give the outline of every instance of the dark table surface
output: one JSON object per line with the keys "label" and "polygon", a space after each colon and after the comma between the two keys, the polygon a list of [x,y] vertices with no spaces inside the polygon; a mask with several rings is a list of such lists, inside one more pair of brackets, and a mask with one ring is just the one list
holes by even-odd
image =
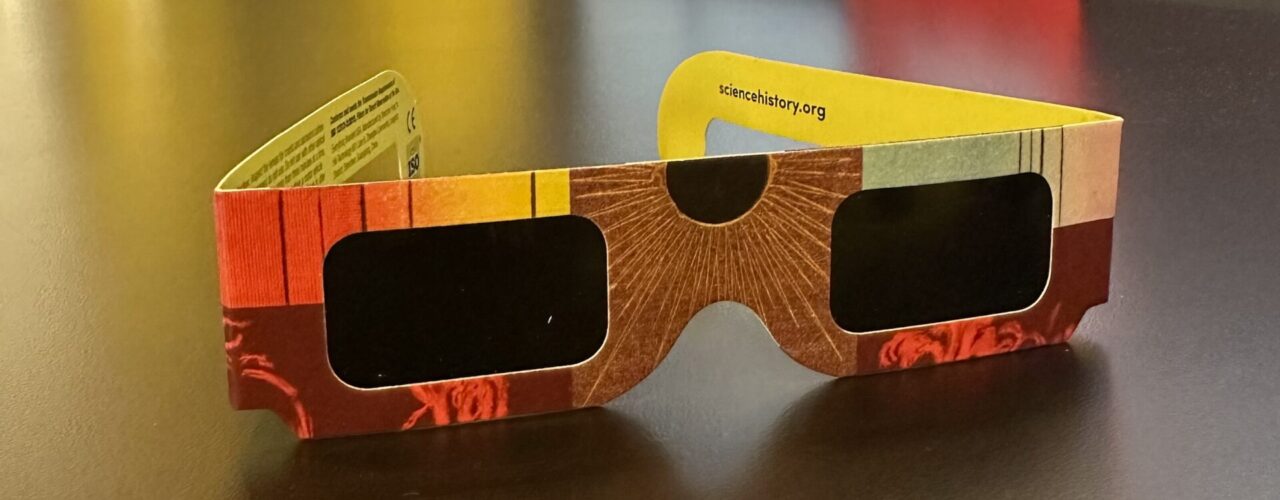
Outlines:
{"label": "dark table surface", "polygon": [[[1280,274],[1276,250],[1280,240],[1280,8],[1265,0],[1218,7],[1199,2],[952,1],[734,3],[718,1],[586,2],[543,7],[513,0],[488,4],[203,2],[0,3],[0,443],[0,497],[389,497],[436,496],[660,497],[1253,498],[1280,496]],[[429,172],[458,173],[654,159],[656,104],[665,76],[683,57],[707,49],[726,49],[788,61],[1082,106],[1123,115],[1125,123],[1110,302],[1087,315],[1071,344],[972,362],[857,379],[832,380],[801,368],[776,348],[750,309],[719,303],[695,317],[664,364],[641,385],[603,409],[409,433],[300,443],[271,413],[230,411],[227,399],[211,208],[211,188],[236,161],[326,100],[384,68],[401,70],[421,98]],[[719,152],[772,149],[771,140],[727,127],[713,127],[711,144]]]}

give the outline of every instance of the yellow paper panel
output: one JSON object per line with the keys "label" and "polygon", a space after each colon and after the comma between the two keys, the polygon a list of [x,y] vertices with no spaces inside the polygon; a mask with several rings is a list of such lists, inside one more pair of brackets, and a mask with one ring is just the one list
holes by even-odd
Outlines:
{"label": "yellow paper panel", "polygon": [[536,211],[535,216],[542,217],[570,214],[569,181],[569,169],[556,169],[554,170],[542,170],[535,172]]}

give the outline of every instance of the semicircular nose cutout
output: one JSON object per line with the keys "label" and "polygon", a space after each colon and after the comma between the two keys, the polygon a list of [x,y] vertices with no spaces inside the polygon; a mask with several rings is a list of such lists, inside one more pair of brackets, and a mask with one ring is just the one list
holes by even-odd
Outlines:
{"label": "semicircular nose cutout", "polygon": [[691,219],[708,224],[721,224],[733,221],[747,213],[758,201],[768,181],[768,155],[739,156],[695,159],[668,162],[666,169],[666,186],[669,195],[679,210]]}

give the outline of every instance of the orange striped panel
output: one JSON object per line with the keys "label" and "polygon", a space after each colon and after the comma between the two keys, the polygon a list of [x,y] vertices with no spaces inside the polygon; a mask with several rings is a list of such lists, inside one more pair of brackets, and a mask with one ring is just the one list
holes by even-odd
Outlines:
{"label": "orange striped panel", "polygon": [[377,230],[405,228],[410,227],[408,195],[409,182],[383,182],[364,184],[366,229],[371,231]]}
{"label": "orange striped panel", "polygon": [[288,301],[284,273],[281,219],[281,198],[278,190],[250,190],[244,191],[216,193],[214,203],[216,223],[221,300],[224,307],[251,307],[285,305]]}
{"label": "orange striped panel", "polygon": [[353,233],[363,231],[364,226],[363,201],[363,192],[359,184],[324,187],[319,189],[321,218],[321,226],[323,235],[325,252],[335,243],[343,237]]}
{"label": "orange striped panel", "polygon": [[323,287],[321,277],[323,258],[319,194],[319,189],[287,189],[282,192],[282,209],[284,228],[286,277],[290,304],[311,304],[323,302]]}

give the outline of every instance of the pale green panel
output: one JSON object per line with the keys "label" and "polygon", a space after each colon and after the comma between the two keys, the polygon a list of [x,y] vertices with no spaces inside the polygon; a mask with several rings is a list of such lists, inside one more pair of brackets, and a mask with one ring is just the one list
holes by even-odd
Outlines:
{"label": "pale green panel", "polygon": [[1062,180],[1064,172],[1064,155],[1063,128],[1058,128],[1034,130],[1017,133],[1018,141],[1019,161],[1018,172],[1027,172],[1039,174],[1044,178],[1052,194],[1053,204],[1053,225],[1057,228],[1060,224],[1060,212],[1059,208]]}
{"label": "pale green panel", "polygon": [[[924,141],[866,146],[863,152],[863,189],[871,189],[929,184],[960,180],[984,178],[1019,173],[1020,167],[1020,147],[1026,148],[1028,141],[1019,138],[1027,133],[1002,133]],[[1030,156],[1027,151],[1021,151],[1021,157],[1025,159]]]}

